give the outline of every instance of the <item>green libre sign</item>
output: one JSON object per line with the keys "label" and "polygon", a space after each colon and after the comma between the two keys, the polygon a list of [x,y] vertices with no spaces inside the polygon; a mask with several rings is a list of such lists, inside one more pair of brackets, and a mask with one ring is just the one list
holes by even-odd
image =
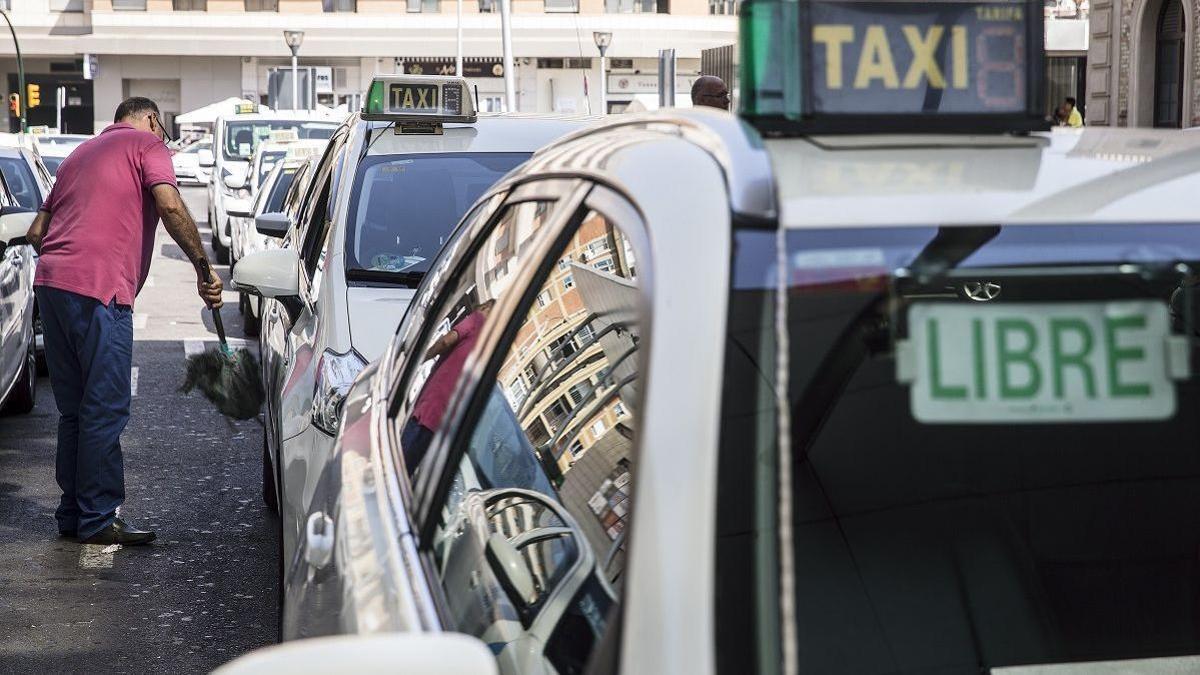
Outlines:
{"label": "green libre sign", "polygon": [[1168,311],[1164,303],[1149,301],[1042,304],[913,304],[908,315],[909,339],[897,346],[898,379],[911,383],[910,403],[915,418],[926,423],[980,423],[1010,421],[1036,422],[1149,420],[1169,418],[1176,410],[1176,391],[1172,380],[1187,377],[1189,372],[1187,340],[1170,334]]}

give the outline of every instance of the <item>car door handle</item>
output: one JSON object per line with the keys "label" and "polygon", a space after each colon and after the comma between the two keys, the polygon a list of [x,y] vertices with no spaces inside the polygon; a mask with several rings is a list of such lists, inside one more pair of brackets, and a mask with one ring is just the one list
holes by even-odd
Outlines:
{"label": "car door handle", "polygon": [[309,565],[316,569],[324,568],[328,564],[332,557],[334,542],[334,525],[333,520],[322,512],[315,512],[308,518],[306,529],[306,537],[305,558]]}

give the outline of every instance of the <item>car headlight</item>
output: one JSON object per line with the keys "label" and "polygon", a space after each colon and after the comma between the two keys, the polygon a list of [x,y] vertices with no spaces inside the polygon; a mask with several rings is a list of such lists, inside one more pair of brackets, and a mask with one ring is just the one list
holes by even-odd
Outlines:
{"label": "car headlight", "polygon": [[317,368],[317,374],[312,407],[312,423],[320,430],[332,436],[336,434],[340,424],[341,415],[346,396],[357,375],[368,364],[352,350],[342,355],[327,349],[323,352]]}

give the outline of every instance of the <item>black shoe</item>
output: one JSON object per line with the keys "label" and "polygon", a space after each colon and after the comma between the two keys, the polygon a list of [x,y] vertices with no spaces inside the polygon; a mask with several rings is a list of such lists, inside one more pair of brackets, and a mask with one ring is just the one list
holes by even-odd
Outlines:
{"label": "black shoe", "polygon": [[148,530],[141,530],[129,524],[120,517],[116,517],[109,525],[80,542],[84,544],[98,544],[105,545],[118,544],[127,546],[147,544],[156,538],[155,532]]}

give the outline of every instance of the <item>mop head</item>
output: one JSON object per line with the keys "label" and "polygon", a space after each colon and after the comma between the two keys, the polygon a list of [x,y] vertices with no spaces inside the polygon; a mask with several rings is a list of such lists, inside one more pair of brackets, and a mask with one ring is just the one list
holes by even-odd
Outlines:
{"label": "mop head", "polygon": [[239,420],[250,419],[258,415],[264,399],[259,362],[249,350],[242,348],[236,350],[220,346],[216,349],[188,356],[186,380],[179,390],[186,393],[198,388],[215,405],[221,414]]}

